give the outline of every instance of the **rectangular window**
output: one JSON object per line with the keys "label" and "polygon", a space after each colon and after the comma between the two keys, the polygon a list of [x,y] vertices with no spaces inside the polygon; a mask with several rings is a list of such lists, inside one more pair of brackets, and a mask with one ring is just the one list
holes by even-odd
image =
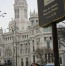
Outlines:
{"label": "rectangular window", "polygon": [[22,35],[22,38],[24,38],[24,35]]}
{"label": "rectangular window", "polygon": [[33,45],[33,52],[35,50]]}
{"label": "rectangular window", "polygon": [[39,47],[40,43],[40,38],[37,38],[36,41],[37,47]]}
{"label": "rectangular window", "polygon": [[22,49],[20,49],[20,54],[22,54]]}
{"label": "rectangular window", "polygon": [[48,63],[50,63],[50,53],[48,53]]}
{"label": "rectangular window", "polygon": [[27,37],[28,39],[28,34]]}
{"label": "rectangular window", "polygon": [[16,47],[14,47],[14,51],[13,51],[15,55],[16,50],[15,52]]}
{"label": "rectangular window", "polygon": [[0,57],[1,55],[1,50],[0,52]]}
{"label": "rectangular window", "polygon": [[11,41],[11,36],[10,39]]}
{"label": "rectangular window", "polygon": [[9,41],[9,36],[8,39]]}
{"label": "rectangular window", "polygon": [[59,42],[59,50],[61,48],[61,44]]}
{"label": "rectangular window", "polygon": [[15,12],[15,18],[19,18],[19,9],[16,9]]}
{"label": "rectangular window", "polygon": [[27,11],[28,10],[24,9],[24,17],[27,18]]}
{"label": "rectangular window", "polygon": [[45,61],[47,64],[47,53],[45,53]]}
{"label": "rectangular window", "polygon": [[51,54],[51,61],[53,64],[54,61],[54,57],[52,52]]}
{"label": "rectangular window", "polygon": [[7,42],[7,38],[6,36],[6,40]]}
{"label": "rectangular window", "polygon": [[35,55],[33,55],[33,63],[35,63]]}
{"label": "rectangular window", "polygon": [[46,41],[46,37],[44,37],[44,41]]}
{"label": "rectangular window", "polygon": [[60,58],[59,61],[60,59],[60,64],[62,64],[62,57],[60,57]]}
{"label": "rectangular window", "polygon": [[34,20],[31,20],[31,22],[32,24],[30,25],[34,25]]}
{"label": "rectangular window", "polygon": [[21,59],[21,66],[24,66],[23,59]]}
{"label": "rectangular window", "polygon": [[32,44],[34,44],[34,40],[32,40]]}
{"label": "rectangular window", "polygon": [[26,47],[26,52],[24,53],[27,53],[28,49]]}
{"label": "rectangular window", "polygon": [[51,27],[50,27],[43,28],[43,31],[46,32],[51,32],[52,30],[52,28]]}
{"label": "rectangular window", "polygon": [[36,33],[40,33],[40,28],[36,28]]}
{"label": "rectangular window", "polygon": [[50,48],[50,41],[47,41],[47,48]]}
{"label": "rectangular window", "polygon": [[28,66],[28,58],[26,58],[26,66]]}

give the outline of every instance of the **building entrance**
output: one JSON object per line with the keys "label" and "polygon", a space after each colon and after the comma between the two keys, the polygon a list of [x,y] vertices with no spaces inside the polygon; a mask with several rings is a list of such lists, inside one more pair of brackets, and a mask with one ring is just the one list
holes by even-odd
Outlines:
{"label": "building entrance", "polygon": [[12,62],[9,58],[8,60],[5,60],[5,65],[8,66],[12,66]]}

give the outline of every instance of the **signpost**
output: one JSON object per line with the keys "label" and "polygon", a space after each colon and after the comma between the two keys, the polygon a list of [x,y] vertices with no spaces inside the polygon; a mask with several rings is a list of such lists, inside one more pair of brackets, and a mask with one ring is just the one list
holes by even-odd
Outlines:
{"label": "signpost", "polygon": [[58,45],[57,33],[56,22],[57,24],[60,20],[61,21],[65,19],[65,0],[38,0],[38,9],[39,21],[39,25],[43,27],[47,27],[48,25],[52,25],[52,29],[53,43],[54,57],[54,62],[55,66],[60,66],[59,60],[59,56]]}
{"label": "signpost", "polygon": [[46,26],[51,24],[51,23],[56,21],[64,17],[65,13],[64,8],[64,2],[65,0],[38,0],[38,7],[39,21],[39,25],[42,26]]}

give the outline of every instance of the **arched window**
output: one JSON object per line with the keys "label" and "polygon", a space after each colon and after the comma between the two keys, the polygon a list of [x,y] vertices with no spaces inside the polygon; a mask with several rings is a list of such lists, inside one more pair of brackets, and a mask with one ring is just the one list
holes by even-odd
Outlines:
{"label": "arched window", "polygon": [[12,51],[9,49],[7,49],[5,53],[6,56],[11,56],[12,55]]}

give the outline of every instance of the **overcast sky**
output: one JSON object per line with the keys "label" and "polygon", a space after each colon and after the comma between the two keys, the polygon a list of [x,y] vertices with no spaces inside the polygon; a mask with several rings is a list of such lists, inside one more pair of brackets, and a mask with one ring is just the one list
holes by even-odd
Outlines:
{"label": "overcast sky", "polygon": [[[2,27],[4,30],[8,28],[9,21],[11,21],[11,18],[14,18],[14,10],[13,3],[14,5],[14,0],[0,0],[0,12],[1,10],[0,14],[3,13],[7,12],[5,13],[7,13],[4,18],[2,17],[0,17],[0,29]],[[28,17],[29,15],[30,10],[33,11],[35,9],[37,12],[37,0],[27,0],[28,6]]]}

